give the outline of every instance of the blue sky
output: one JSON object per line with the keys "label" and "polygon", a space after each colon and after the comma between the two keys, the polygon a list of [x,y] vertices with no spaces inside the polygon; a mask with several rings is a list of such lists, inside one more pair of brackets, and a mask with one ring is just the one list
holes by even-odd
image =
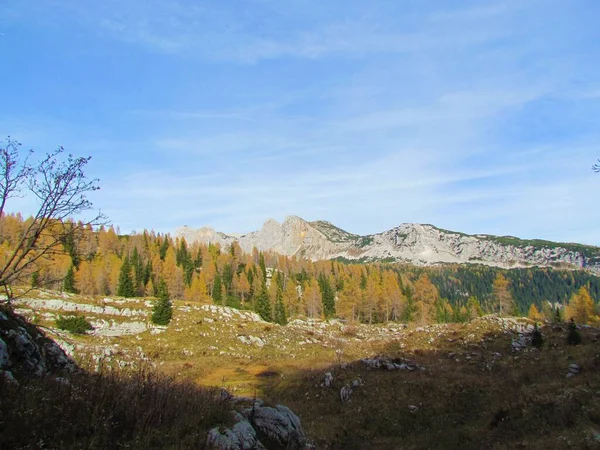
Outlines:
{"label": "blue sky", "polygon": [[182,225],[209,225],[226,232],[249,232],[270,217],[280,220],[291,213],[309,220],[324,219],[359,235],[380,232],[404,222],[430,223],[452,230],[600,244],[600,176],[589,169],[600,155],[600,2],[593,0],[420,1],[408,0],[341,1],[257,0],[249,1],[83,0],[0,0],[0,137],[9,135],[41,153],[61,145],[72,153],[92,156],[88,174],[101,178],[101,188],[92,200],[124,232],[146,229],[169,232]]}

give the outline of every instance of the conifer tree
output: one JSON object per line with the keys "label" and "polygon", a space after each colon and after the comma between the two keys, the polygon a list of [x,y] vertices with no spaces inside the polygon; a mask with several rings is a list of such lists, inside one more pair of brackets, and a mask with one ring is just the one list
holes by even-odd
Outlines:
{"label": "conifer tree", "polygon": [[213,284],[212,297],[215,304],[222,304],[223,299],[222,286],[221,277],[219,273],[217,272],[214,279]]}
{"label": "conifer tree", "polygon": [[255,303],[255,312],[259,314],[264,321],[270,322],[272,321],[271,304],[270,305],[269,295],[265,284],[263,283],[257,296]]}
{"label": "conifer tree", "polygon": [[323,313],[326,319],[333,317],[335,313],[335,295],[328,278],[322,273],[318,277],[318,282],[320,289],[323,308]]}
{"label": "conifer tree", "polygon": [[262,272],[263,278],[263,282],[266,282],[267,276],[266,265],[264,255],[261,251],[259,254],[259,265]]}
{"label": "conifer tree", "polygon": [[595,313],[594,303],[588,291],[585,287],[581,287],[577,293],[573,295],[569,303],[567,311],[568,311],[568,316],[574,319],[576,323],[585,324],[595,323],[597,321],[597,317]]}
{"label": "conifer tree", "polygon": [[500,272],[495,279],[493,283],[493,295],[495,300],[498,307],[500,317],[501,316],[506,316],[512,314],[514,310],[515,306],[514,300],[509,290],[509,281]]}
{"label": "conifer tree", "polygon": [[128,298],[135,296],[135,290],[131,274],[131,268],[129,258],[130,257],[126,256],[121,267],[118,280],[117,295]]}
{"label": "conifer tree", "polygon": [[152,261],[149,259],[146,264],[144,272],[144,276],[143,281],[144,286],[148,285],[149,282],[152,281],[153,277],[153,272]]}
{"label": "conifer tree", "polygon": [[535,304],[532,304],[529,310],[528,314],[528,318],[532,320],[537,321],[542,319],[542,317],[538,309]]}
{"label": "conifer tree", "polygon": [[77,291],[75,287],[75,282],[74,267],[75,266],[71,265],[68,270],[63,281],[63,291],[71,293],[77,293]]}
{"label": "conifer tree", "polygon": [[574,319],[572,318],[571,318],[568,326],[568,330],[567,343],[570,345],[578,345],[580,344],[582,339]]}
{"label": "conifer tree", "polygon": [[169,248],[169,237],[165,236],[163,241],[162,242],[160,247],[159,254],[161,260],[164,261],[167,253],[167,251]]}
{"label": "conifer tree", "polygon": [[553,319],[555,323],[562,323],[563,319],[561,315],[561,312],[559,307],[558,306],[555,308],[555,312],[553,318]]}
{"label": "conifer tree", "polygon": [[283,291],[279,288],[276,295],[275,309],[274,307],[274,322],[280,325],[287,325],[287,320],[286,309],[283,302]]}
{"label": "conifer tree", "polygon": [[154,305],[151,319],[154,324],[167,326],[172,318],[172,306],[168,289],[166,282],[161,279],[158,284],[157,289],[157,299]]}
{"label": "conifer tree", "polygon": [[480,317],[483,315],[483,311],[481,305],[479,301],[476,297],[472,296],[468,298],[467,306],[468,314],[470,319],[472,319],[476,317]]}
{"label": "conifer tree", "polygon": [[224,285],[225,289],[226,295],[232,295],[233,275],[234,275],[233,270],[231,264],[226,264],[223,268],[222,275],[222,284]]}
{"label": "conifer tree", "polygon": [[543,337],[541,332],[537,323],[536,323],[534,327],[534,330],[532,334],[532,346],[538,349],[542,348],[543,342]]}

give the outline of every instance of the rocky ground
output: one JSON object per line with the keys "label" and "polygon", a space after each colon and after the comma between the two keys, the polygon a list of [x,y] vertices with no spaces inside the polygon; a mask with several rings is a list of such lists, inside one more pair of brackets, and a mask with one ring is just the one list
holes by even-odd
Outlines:
{"label": "rocky ground", "polygon": [[[293,417],[274,407],[283,403],[298,415],[309,440],[319,448],[600,448],[600,353],[598,328],[581,327],[582,344],[575,347],[566,345],[567,326],[563,324],[548,324],[543,327],[544,345],[540,350],[531,346],[532,323],[525,319],[484,317],[465,324],[411,326],[395,323],[376,325],[350,325],[339,321],[293,320],[286,327],[263,322],[255,313],[218,306],[174,301],[174,317],[168,328],[150,325],[151,302],[141,299],[96,298],[38,292],[15,302],[16,310],[43,328],[73,359],[92,370],[145,367],[205,386],[220,387],[246,402],[236,409],[237,429],[256,429],[256,408],[262,407],[290,430],[295,430]],[[77,336],[55,329],[54,321],[58,315],[74,312],[85,315],[95,328],[86,336]],[[212,445],[234,435],[236,427],[212,430]],[[255,398],[261,398],[267,403],[256,405]]]}

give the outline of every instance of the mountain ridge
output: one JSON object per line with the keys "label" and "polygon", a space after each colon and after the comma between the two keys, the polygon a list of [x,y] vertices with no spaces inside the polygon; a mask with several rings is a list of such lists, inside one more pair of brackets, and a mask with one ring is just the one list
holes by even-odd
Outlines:
{"label": "mountain ridge", "polygon": [[585,269],[600,274],[600,247],[575,243],[562,243],[537,239],[522,239],[512,236],[498,236],[486,234],[474,235],[443,229],[430,224],[404,223],[384,232],[362,236],[346,231],[325,220],[307,221],[297,216],[289,216],[281,223],[273,219],[266,220],[261,229],[237,236],[219,232],[208,226],[196,229],[185,226],[176,230],[176,236],[185,238],[187,242],[209,243],[229,246],[236,241],[245,252],[251,252],[255,247],[261,251],[271,251],[287,256],[303,257],[314,261],[336,259],[352,262],[396,262],[427,266],[446,263],[469,264],[483,264],[498,267],[509,268],[535,266],[575,269]]}

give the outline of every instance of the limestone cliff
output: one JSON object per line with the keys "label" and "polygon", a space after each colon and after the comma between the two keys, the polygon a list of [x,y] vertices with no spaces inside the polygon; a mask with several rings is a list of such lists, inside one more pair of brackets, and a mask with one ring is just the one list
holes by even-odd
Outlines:
{"label": "limestone cliff", "polygon": [[472,235],[440,229],[432,225],[407,223],[379,234],[360,236],[343,230],[326,221],[308,222],[296,216],[289,216],[281,224],[272,219],[267,220],[261,229],[238,237],[223,234],[209,228],[192,229],[186,226],[176,231],[177,236],[183,237],[189,242],[216,243],[227,246],[236,240],[244,251],[249,252],[255,247],[262,251],[272,251],[283,255],[304,257],[312,260],[335,259],[366,262],[375,261],[402,262],[424,265],[444,263],[476,263],[499,267],[552,266],[577,269],[583,268],[600,274],[600,248],[586,245],[561,243],[539,240],[523,240],[510,236]]}

